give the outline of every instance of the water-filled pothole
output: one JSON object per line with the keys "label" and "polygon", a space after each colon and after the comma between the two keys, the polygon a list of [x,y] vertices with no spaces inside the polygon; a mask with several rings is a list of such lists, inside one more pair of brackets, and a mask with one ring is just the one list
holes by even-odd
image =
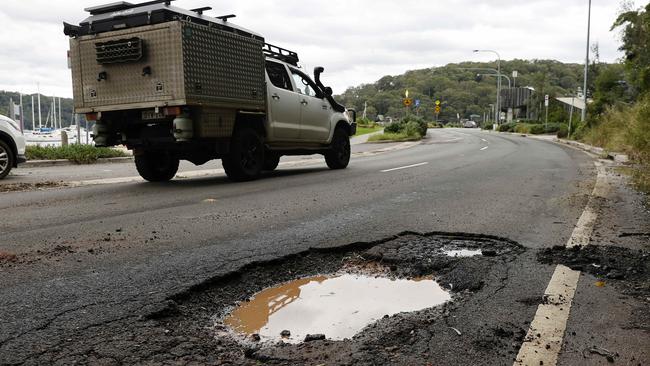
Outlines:
{"label": "water-filled pothole", "polygon": [[481,249],[443,249],[444,254],[451,257],[471,257],[479,255],[482,255],[483,253]]}
{"label": "water-filled pothole", "polygon": [[248,301],[241,304],[224,319],[224,323],[236,332],[247,335],[258,335],[262,341],[273,341],[282,340],[289,343],[298,343],[304,341],[307,335],[324,334],[328,339],[339,340],[352,337],[368,325],[385,316],[403,312],[411,312],[439,305],[451,299],[451,295],[443,289],[430,277],[415,279],[395,279],[355,274],[341,274],[343,275],[316,276],[299,279],[266,289],[256,294]]}

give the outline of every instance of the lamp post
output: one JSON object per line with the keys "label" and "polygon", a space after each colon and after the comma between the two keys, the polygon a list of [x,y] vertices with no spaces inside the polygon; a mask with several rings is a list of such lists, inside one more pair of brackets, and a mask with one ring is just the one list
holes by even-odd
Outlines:
{"label": "lamp post", "polygon": [[[497,84],[497,93],[495,113],[495,123],[499,124],[500,120],[499,116],[500,114],[500,105],[499,103],[500,99],[501,81],[501,77],[498,77]],[[498,52],[493,50],[479,50],[477,49],[472,51],[475,53],[482,52],[489,52],[493,53],[497,55],[497,72],[499,76],[501,75],[500,68],[500,56]]]}
{"label": "lamp post", "polygon": [[586,118],[587,100],[587,90],[588,72],[589,56],[590,30],[591,8],[591,0],[588,0],[588,20],[587,35],[586,54],[584,72],[584,78],[583,97],[584,107],[581,114],[581,121],[584,122]]}

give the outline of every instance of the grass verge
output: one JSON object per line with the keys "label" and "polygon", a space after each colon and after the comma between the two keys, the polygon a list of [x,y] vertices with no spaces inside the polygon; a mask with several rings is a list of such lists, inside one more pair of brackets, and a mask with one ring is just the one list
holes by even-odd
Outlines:
{"label": "grass verge", "polygon": [[368,142],[387,141],[416,141],[421,139],[421,136],[419,134],[410,136],[405,133],[388,133],[384,132],[386,133],[373,135],[369,137]]}
{"label": "grass verge", "polygon": [[601,147],[608,151],[623,152],[629,155],[632,161],[632,179],[638,189],[650,194],[650,95],[648,95],[631,105],[620,105],[609,108],[601,117],[599,123],[585,132],[583,141],[589,144]]}
{"label": "grass verge", "polygon": [[28,160],[47,160],[66,159],[79,164],[86,164],[94,162],[100,158],[104,158],[123,157],[127,156],[123,151],[110,148],[100,148],[90,145],[80,145],[74,144],[72,145],[58,147],[46,146],[27,146],[26,151],[26,156]]}
{"label": "grass verge", "polygon": [[378,131],[379,131],[383,128],[381,126],[369,127],[367,127],[357,126],[357,130],[355,136],[357,136],[372,133]]}

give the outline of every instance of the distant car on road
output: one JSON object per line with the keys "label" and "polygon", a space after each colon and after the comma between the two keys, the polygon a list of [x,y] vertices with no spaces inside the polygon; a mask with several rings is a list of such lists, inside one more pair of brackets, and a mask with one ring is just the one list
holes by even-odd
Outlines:
{"label": "distant car on road", "polygon": [[25,154],[25,139],[18,124],[13,120],[0,114],[0,179],[4,178],[8,175],[12,168],[17,167],[18,164],[26,161]]}
{"label": "distant car on road", "polygon": [[463,122],[463,124],[462,124],[464,128],[475,128],[477,127],[477,123],[473,121],[470,120]]}

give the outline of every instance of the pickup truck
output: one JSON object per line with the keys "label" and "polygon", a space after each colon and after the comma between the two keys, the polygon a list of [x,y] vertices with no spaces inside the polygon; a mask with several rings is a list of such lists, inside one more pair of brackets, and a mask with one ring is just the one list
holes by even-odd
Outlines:
{"label": "pickup truck", "polygon": [[138,172],[144,179],[154,182],[170,180],[176,175],[180,160],[187,160],[199,166],[213,159],[220,159],[228,177],[236,182],[257,179],[263,170],[275,170],[282,155],[323,154],[330,169],[346,169],[350,158],[350,137],[356,133],[356,113],[339,104],[332,96],[332,89],[323,85],[320,77],[325,68],[316,67],[312,78],[299,67],[298,53],[266,43],[262,36],[231,23],[229,15],[213,18],[203,14],[209,7],[186,10],[169,5],[174,0],[157,0],[138,4],[119,2],[85,9],[91,15],[78,25],[64,24],[64,33],[70,37],[69,62],[72,72],[75,112],[85,114],[87,120],[94,122],[92,135],[96,146],[124,145],[133,151]]}

